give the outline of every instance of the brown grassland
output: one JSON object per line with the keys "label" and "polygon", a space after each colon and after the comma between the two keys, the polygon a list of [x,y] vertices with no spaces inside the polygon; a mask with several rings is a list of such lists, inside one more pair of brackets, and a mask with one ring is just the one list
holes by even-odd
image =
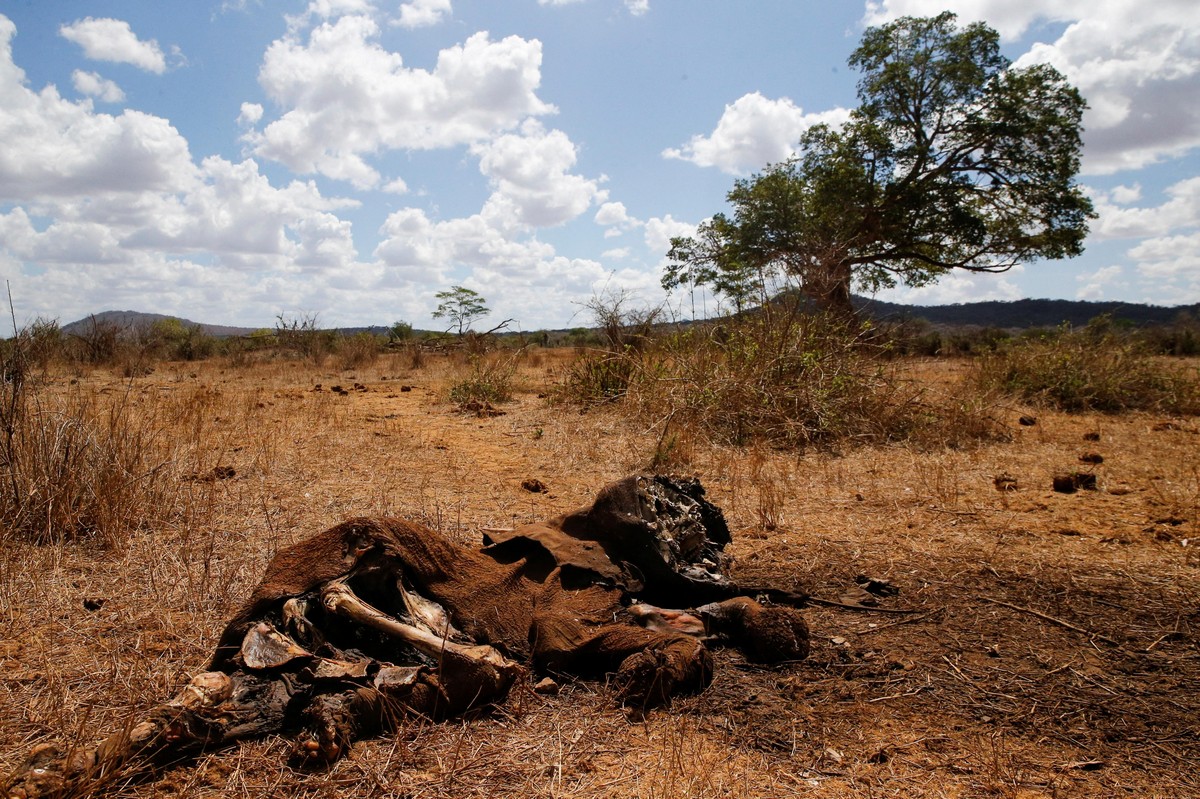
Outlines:
{"label": "brown grassland", "polygon": [[[522,685],[501,705],[470,719],[408,726],[397,734],[363,742],[327,771],[299,772],[286,767],[287,741],[271,738],[211,753],[147,782],[111,788],[119,796],[622,797],[1200,797],[1200,418],[1147,412],[1069,413],[992,397],[985,411],[1004,434],[958,448],[899,443],[796,449],[713,444],[676,419],[666,454],[661,418],[547,401],[577,355],[571,350],[528,349],[512,358],[512,397],[496,416],[465,413],[449,396],[469,368],[460,354],[387,353],[349,370],[299,359],[159,363],[151,373],[127,378],[119,370],[52,368],[31,390],[47,415],[76,402],[103,420],[116,407],[135,436],[156,489],[129,499],[140,522],[120,532],[105,520],[87,522],[103,534],[35,541],[8,534],[0,558],[0,769],[7,773],[40,741],[95,741],[173,694],[205,664],[220,630],[277,549],[356,514],[409,516],[472,544],[484,529],[546,518],[588,503],[603,484],[653,466],[698,475],[734,530],[735,575],[837,601],[863,575],[890,582],[900,593],[880,603],[907,615],[817,605],[807,610],[814,646],[808,661],[773,669],[750,666],[733,650],[717,651],[717,678],[708,690],[637,719],[624,713],[604,683],[566,681],[558,696],[543,696]],[[909,360],[899,365],[903,379],[933,391],[952,391],[974,368],[969,360]],[[1063,472],[1095,473],[1097,489],[1055,494],[1051,478]],[[546,494],[523,490],[527,477],[544,482]]]}

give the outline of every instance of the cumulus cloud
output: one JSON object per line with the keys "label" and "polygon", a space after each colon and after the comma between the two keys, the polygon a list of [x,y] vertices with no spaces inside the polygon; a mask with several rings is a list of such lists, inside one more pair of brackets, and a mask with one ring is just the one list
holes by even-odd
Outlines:
{"label": "cumulus cloud", "polygon": [[1149,301],[1170,305],[1200,302],[1200,232],[1193,232],[1188,234],[1155,238],[1143,241],[1128,252],[1129,257],[1134,260],[1136,272],[1143,282],[1143,287]]}
{"label": "cumulus cloud", "polygon": [[1094,193],[1093,200],[1099,218],[1093,226],[1092,236],[1097,240],[1161,236],[1200,225],[1200,176],[1180,181],[1168,187],[1165,191],[1167,198],[1161,205],[1146,207],[1132,207],[1128,204],[1140,197],[1140,190],[1135,196],[1128,187],[1119,187],[1107,193],[1101,192]]}
{"label": "cumulus cloud", "polygon": [[76,90],[81,94],[93,97],[108,103],[116,103],[125,100],[125,94],[115,82],[104,78],[96,73],[79,70],[74,70],[72,74],[72,82]]}
{"label": "cumulus cloud", "polygon": [[96,18],[88,17],[70,24],[63,24],[59,30],[61,36],[81,46],[86,56],[91,59],[130,64],[147,71],[160,74],[166,71],[166,59],[156,40],[143,41],[136,36],[126,21],[109,18]]}
{"label": "cumulus cloud", "polygon": [[742,175],[764,168],[770,163],[783,161],[792,155],[803,133],[815,124],[822,123],[838,126],[844,123],[850,113],[840,108],[815,114],[807,114],[789,98],[769,99],[756,91],[745,95],[726,107],[714,131],[707,136],[697,135],[680,148],[669,148],[662,153],[665,158],[684,160],[703,167],[715,167],[729,174]]}
{"label": "cumulus cloud", "polygon": [[1200,94],[1200,6],[1190,0],[1166,0],[1149,4],[1135,0],[1033,0],[1016,4],[1006,0],[885,0],[867,3],[866,23],[873,24],[904,15],[931,15],[949,9],[968,21],[985,20],[1011,40],[1046,22],[1068,23],[1056,41],[1036,43],[1016,64],[1049,63],[1065,74],[1092,106],[1085,115],[1085,173],[1106,174],[1137,168],[1179,156],[1200,146],[1200,105],[1194,101]]}
{"label": "cumulus cloud", "polygon": [[497,212],[511,214],[512,225],[532,227],[553,227],[574,219],[588,209],[600,193],[597,182],[569,172],[576,162],[576,148],[564,132],[557,130],[545,130],[540,122],[530,119],[515,133],[502,135],[472,148],[474,153],[480,157],[480,170],[488,179],[494,191],[488,202]]}
{"label": "cumulus cloud", "polygon": [[261,119],[264,113],[264,107],[260,104],[245,102],[241,104],[239,115],[237,121],[240,126],[252,126],[257,124]]}
{"label": "cumulus cloud", "polygon": [[649,12],[649,0],[625,0],[626,8],[635,16],[641,16]]}
{"label": "cumulus cloud", "polygon": [[[237,164],[214,156],[195,164],[185,139],[165,119],[129,109],[117,116],[95,112],[90,101],[72,102],[61,97],[53,85],[36,92],[27,87],[24,73],[12,61],[11,40],[16,28],[0,15],[0,135],[7,145],[0,150],[0,201],[12,206],[0,216],[0,250],[7,262],[36,263],[45,271],[61,270],[90,275],[105,273],[106,265],[127,265],[130,271],[118,282],[156,293],[171,283],[170,264],[201,256],[216,270],[315,270],[332,274],[355,262],[350,225],[336,213],[353,202],[323,197],[312,182],[295,181],[281,188],[272,185],[251,159]],[[153,286],[148,282],[165,274],[164,282]],[[79,282],[71,295],[80,296]]]}
{"label": "cumulus cloud", "polygon": [[943,276],[935,283],[916,288],[902,287],[880,291],[877,298],[892,302],[923,305],[935,305],[990,301],[1010,301],[1020,299],[1027,295],[1011,278],[1019,275],[1025,270],[1019,264],[1003,275],[962,272],[956,272]]}
{"label": "cumulus cloud", "polygon": [[452,12],[451,0],[415,0],[412,2],[402,3],[400,7],[400,15],[394,24],[411,29],[436,25]]}
{"label": "cumulus cloud", "polygon": [[675,220],[669,213],[663,217],[657,217],[647,220],[645,224],[644,236],[645,244],[651,252],[665,256],[671,246],[671,239],[678,237],[693,237],[698,229],[696,224]]}
{"label": "cumulus cloud", "polygon": [[541,42],[513,36],[493,42],[486,32],[475,33],[462,44],[440,51],[434,71],[406,68],[400,55],[383,49],[376,40],[380,30],[374,21],[367,16],[345,16],[314,28],[305,42],[296,34],[274,42],[267,51],[258,78],[269,98],[285,110],[279,118],[245,136],[256,154],[281,162],[298,173],[319,173],[364,188],[374,187],[381,178],[366,158],[383,150],[422,150],[476,143],[513,129],[528,117],[554,113],[554,107],[541,101],[535,93],[540,83]]}

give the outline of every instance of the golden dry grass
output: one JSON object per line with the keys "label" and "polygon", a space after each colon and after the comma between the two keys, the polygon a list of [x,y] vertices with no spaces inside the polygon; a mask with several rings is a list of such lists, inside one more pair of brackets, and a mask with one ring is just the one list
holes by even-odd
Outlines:
{"label": "golden dry grass", "polygon": [[[887,579],[902,590],[886,604],[918,611],[899,616],[819,607],[806,611],[814,633],[813,655],[802,664],[774,670],[751,667],[732,651],[717,652],[718,678],[710,689],[639,720],[627,719],[603,684],[569,683],[556,698],[516,689],[504,705],[477,718],[405,729],[398,735],[365,742],[327,772],[301,773],[285,767],[287,742],[273,738],[214,753],[120,794],[129,796],[662,797],[1059,797],[1200,795],[1194,764],[1200,756],[1200,435],[1200,421],[1138,414],[1076,415],[998,404],[992,410],[1011,437],[969,449],[857,448],[836,455],[710,446],[681,428],[674,467],[699,474],[733,528],[737,575],[836,599],[862,574]],[[570,353],[541,353],[522,362],[505,415],[487,419],[461,413],[448,401],[449,386],[470,367],[454,356],[387,355],[355,372],[292,362],[169,364],[131,381],[103,371],[78,377],[100,399],[128,395],[140,413],[168,420],[171,481],[155,526],[130,532],[120,546],[9,544],[0,557],[0,769],[11,770],[38,741],[96,739],[166,698],[203,665],[225,620],[256,582],[266,561],[278,548],[354,514],[397,514],[416,518],[468,543],[479,541],[479,530],[548,517],[589,501],[602,484],[648,466],[661,448],[661,427],[602,409],[583,414],[539,398],[561,374]],[[952,391],[966,368],[957,361],[911,363],[911,378]],[[1094,470],[1099,490],[1066,495],[1050,491],[1054,473]],[[546,483],[546,495],[521,490],[525,477]],[[1017,491],[997,491],[999,476],[1015,478]],[[1104,455],[1098,466],[1078,462],[1087,451]],[[61,376],[46,390],[67,391],[70,376]],[[214,467],[233,467],[233,477],[215,480]],[[1038,424],[1021,427],[1018,416],[1033,413]]]}

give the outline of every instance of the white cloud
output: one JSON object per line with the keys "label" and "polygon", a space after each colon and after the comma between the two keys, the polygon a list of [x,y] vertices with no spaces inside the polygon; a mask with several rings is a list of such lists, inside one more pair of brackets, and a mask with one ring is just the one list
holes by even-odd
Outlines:
{"label": "white cloud", "polygon": [[1083,284],[1076,292],[1076,298],[1082,300],[1100,300],[1111,294],[1116,290],[1127,288],[1129,284],[1118,279],[1123,275],[1123,268],[1118,265],[1110,265],[1091,272],[1087,272],[1076,276],[1076,282]]}
{"label": "white cloud", "polygon": [[[237,282],[230,273],[263,270],[284,275],[306,270],[322,279],[345,272],[356,263],[350,225],[335,213],[352,202],[322,197],[314,183],[295,181],[281,188],[273,187],[251,159],[236,164],[215,156],[193,163],[186,140],[164,119],[130,109],[117,116],[94,112],[91,101],[69,102],[51,85],[36,93],[25,85],[25,74],[11,61],[12,22],[0,15],[0,136],[7,146],[0,148],[0,201],[11,205],[0,217],[0,258],[8,263],[35,264],[46,273],[34,291],[58,312],[69,310],[67,296],[79,303],[95,277],[112,277],[112,285],[100,284],[107,302],[124,291],[140,291],[142,297],[175,293],[176,267],[191,275],[201,260],[223,280]],[[69,277],[75,281],[60,298],[45,292]],[[215,278],[198,281],[210,290]]]}
{"label": "white cloud", "polygon": [[931,15],[947,9],[959,13],[964,21],[985,20],[1009,39],[1016,38],[1042,22],[1069,23],[1057,41],[1037,43],[1015,63],[1019,66],[1047,62],[1061,71],[1082,93],[1092,107],[1084,116],[1085,138],[1084,173],[1107,174],[1168,160],[1200,146],[1200,105],[1194,99],[1200,95],[1200,5],[1191,0],[1164,0],[1150,4],[1137,0],[1029,0],[1017,4],[1006,0],[884,0],[867,4],[866,22],[873,24],[904,15]]}
{"label": "white cloud", "polygon": [[122,102],[125,98],[125,94],[115,82],[104,78],[96,73],[79,70],[74,70],[72,74],[72,81],[75,88],[79,93],[96,98],[104,102],[113,103]]}
{"label": "white cloud", "polygon": [[488,178],[494,193],[487,203],[497,209],[512,213],[512,224],[533,227],[550,227],[562,224],[582,214],[600,194],[597,182],[568,172],[576,160],[576,148],[564,132],[557,130],[546,131],[538,121],[531,119],[525,122],[518,133],[505,134],[471,149],[480,157],[480,170]]}
{"label": "white cloud", "polygon": [[264,113],[263,105],[254,103],[245,102],[241,104],[240,111],[237,121],[240,126],[247,127],[255,125],[260,121]]}
{"label": "white cloud", "polygon": [[89,59],[131,64],[146,71],[160,74],[166,71],[165,58],[156,40],[142,41],[136,36],[126,21],[109,18],[96,18],[88,17],[73,23],[61,25],[59,32],[61,36],[81,46]]}
{"label": "white cloud", "polygon": [[630,217],[624,204],[620,202],[606,202],[601,205],[594,218],[595,222],[601,226],[632,227],[639,225],[638,221]]}
{"label": "white cloud", "polygon": [[783,161],[793,155],[803,133],[815,124],[824,123],[836,126],[845,122],[850,112],[840,108],[816,114],[805,114],[801,108],[788,98],[771,100],[756,91],[745,95],[726,107],[714,131],[708,136],[697,135],[681,148],[669,148],[662,153],[665,158],[689,161],[701,167],[716,167],[727,173],[739,175],[762,169],[771,163]]}
{"label": "white cloud", "polygon": [[380,151],[435,149],[479,142],[516,127],[526,117],[554,113],[554,107],[542,102],[534,93],[540,83],[541,43],[512,36],[493,42],[486,32],[473,34],[464,44],[441,50],[434,71],[406,68],[400,55],[383,49],[376,41],[378,26],[366,16],[347,16],[313,29],[306,43],[293,35],[272,43],[266,54],[258,79],[271,100],[286,109],[280,118],[246,136],[256,154],[279,161],[300,174],[317,172],[365,188],[374,187],[381,177],[365,158]]}
{"label": "white cloud", "polygon": [[452,12],[451,0],[416,0],[412,2],[402,3],[400,7],[400,18],[394,22],[401,27],[412,29],[436,25]]}
{"label": "white cloud", "polygon": [[552,245],[533,238],[518,238],[506,226],[506,219],[493,217],[489,208],[469,217],[440,221],[431,221],[422,209],[404,208],[390,215],[380,231],[384,238],[374,253],[384,271],[381,286],[425,286],[429,292],[453,282],[477,289],[491,301],[493,319],[513,318],[526,327],[544,325],[553,321],[555,312],[593,294],[608,276],[603,266],[594,260],[559,256]]}
{"label": "white cloud", "polygon": [[668,214],[660,218],[652,218],[646,221],[644,236],[646,246],[651,252],[664,257],[671,247],[671,239],[678,237],[693,237],[697,230],[697,225],[676,220]]}
{"label": "white cloud", "polygon": [[1128,256],[1135,261],[1135,270],[1142,281],[1147,301],[1170,305],[1200,302],[1200,231],[1188,234],[1147,239],[1128,251]]}
{"label": "white cloud", "polygon": [[601,256],[603,258],[607,260],[623,260],[629,258],[631,254],[631,249],[627,248],[616,248],[604,251]]}
{"label": "white cloud", "polygon": [[1002,275],[956,271],[942,277],[935,283],[916,288],[900,287],[879,292],[877,297],[882,300],[907,304],[936,305],[1001,300],[1009,301],[1020,299],[1027,295],[1009,278],[1022,274],[1024,266],[1018,265]]}
{"label": "white cloud", "polygon": [[1160,205],[1151,207],[1127,207],[1135,198],[1127,187],[1119,187],[1110,193],[1096,193],[1093,197],[1095,208],[1099,217],[1093,228],[1092,236],[1098,240],[1160,236],[1200,225],[1200,177],[1194,177],[1177,182],[1165,190],[1168,199]]}
{"label": "white cloud", "polygon": [[407,184],[403,179],[397,177],[382,186],[381,190],[387,193],[396,194],[406,194],[409,190]]}
{"label": "white cloud", "polygon": [[189,154],[187,142],[166,119],[128,109],[118,116],[94,113],[90,101],[74,103],[62,98],[52,84],[36,94],[25,86],[25,73],[12,62],[11,39],[16,29],[9,20],[0,16],[0,139],[6,143],[0,150],[0,200],[15,202],[88,195],[99,192],[140,192],[172,189],[191,179],[195,169]]}

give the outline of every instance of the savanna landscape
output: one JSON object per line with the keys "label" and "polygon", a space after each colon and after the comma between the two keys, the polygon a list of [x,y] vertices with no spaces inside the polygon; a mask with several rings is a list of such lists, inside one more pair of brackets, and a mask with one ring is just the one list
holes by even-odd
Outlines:
{"label": "savanna landscape", "polygon": [[618,314],[590,346],[560,347],[482,337],[395,341],[294,332],[195,360],[118,342],[107,360],[46,324],[6,344],[4,552],[0,562],[0,766],[7,775],[40,743],[91,744],[169,698],[205,665],[226,619],[242,603],[275,551],[354,515],[402,515],[475,547],[484,532],[548,518],[590,502],[600,486],[631,473],[697,475],[731,524],[734,578],[810,593],[811,656],[801,662],[763,668],[715,644],[716,678],[708,689],[643,714],[621,705],[611,684],[563,677],[556,695],[534,692],[532,675],[495,706],[450,721],[406,723],[397,733],[363,741],[325,770],[291,769],[286,735],[242,743],[128,783],[118,774],[95,788],[116,796],[229,796],[1048,797],[1197,795],[1197,650],[1200,489],[1196,358],[1161,355],[1146,336],[1101,320],[1088,327],[1006,335],[969,355],[903,354],[914,346],[898,332],[782,313],[703,326],[641,326]]}

